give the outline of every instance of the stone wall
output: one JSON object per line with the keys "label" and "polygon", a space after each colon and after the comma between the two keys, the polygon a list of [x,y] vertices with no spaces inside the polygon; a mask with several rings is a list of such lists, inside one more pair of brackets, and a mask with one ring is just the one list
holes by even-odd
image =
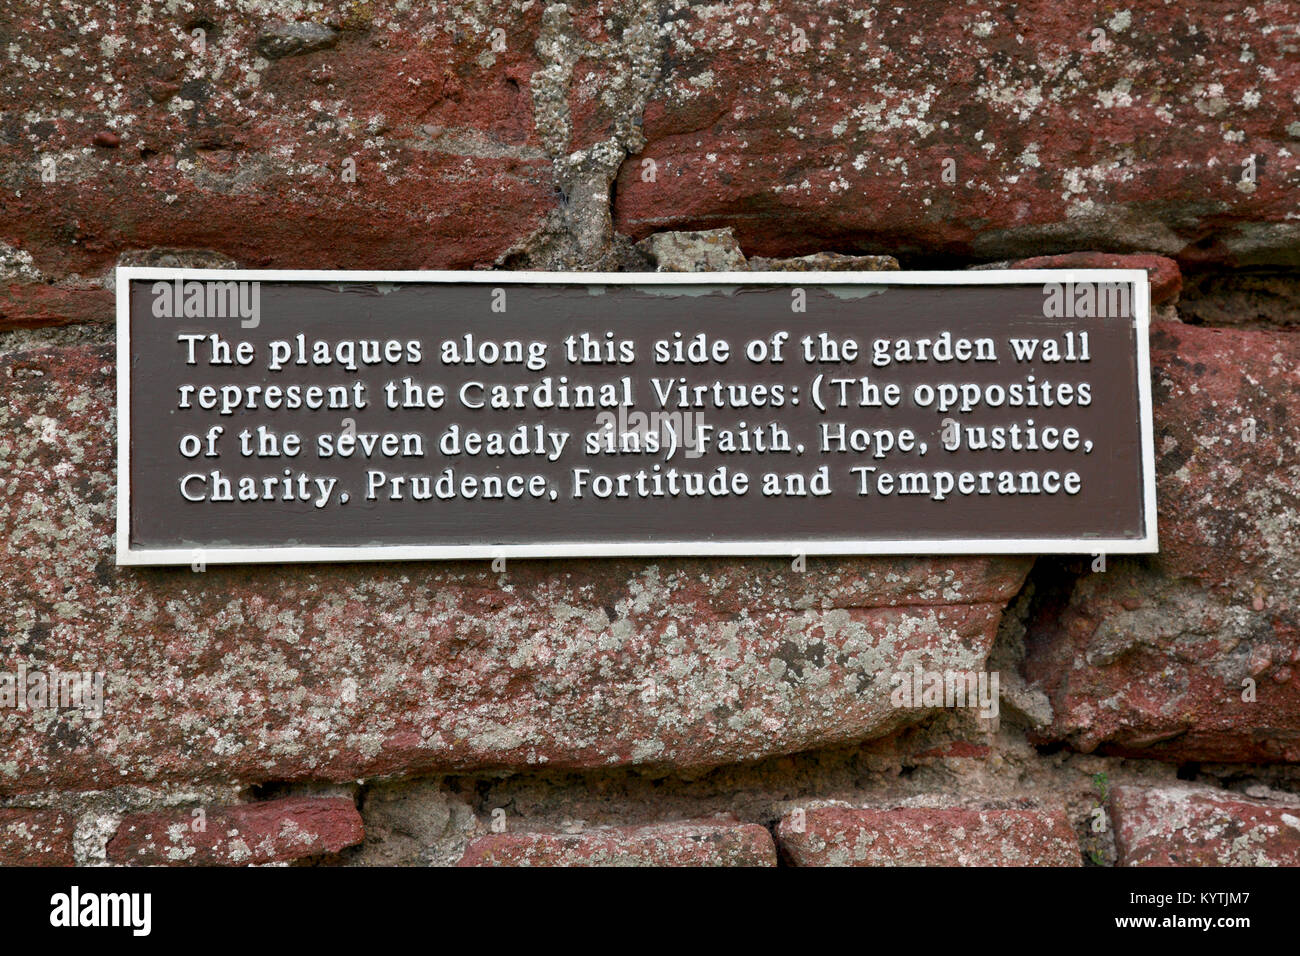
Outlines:
{"label": "stone wall", "polygon": [[[0,667],[105,672],[104,716],[0,708],[0,863],[687,864],[1300,864],[1300,516],[1300,19],[1292,2],[910,4],[611,2],[398,3],[274,0],[0,2]],[[1153,278],[1152,354],[1162,553],[1150,559],[972,558],[697,560],[516,561],[497,574],[484,562],[158,569],[115,567],[113,273],[116,264],[395,269],[857,269],[1115,265],[1145,267]],[[892,705],[887,674],[903,663],[999,673],[1001,713]]]}

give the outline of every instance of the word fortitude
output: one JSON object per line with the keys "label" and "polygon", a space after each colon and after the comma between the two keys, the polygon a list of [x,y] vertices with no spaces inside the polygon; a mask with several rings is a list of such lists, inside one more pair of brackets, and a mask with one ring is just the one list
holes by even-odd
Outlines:
{"label": "word fortitude", "polygon": [[118,273],[119,463],[118,562],[131,564],[208,563],[424,558],[702,554],[1132,553],[1156,550],[1146,274],[1135,269],[888,273],[611,274],[274,272],[121,268]]}

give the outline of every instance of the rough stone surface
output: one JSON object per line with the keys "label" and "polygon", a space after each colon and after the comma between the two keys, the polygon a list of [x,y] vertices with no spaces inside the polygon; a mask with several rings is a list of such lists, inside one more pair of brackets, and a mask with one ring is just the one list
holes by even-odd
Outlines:
{"label": "rough stone surface", "polygon": [[[990,259],[1103,248],[1115,252],[1152,251],[1189,261],[1295,265],[1300,227],[1293,218],[1299,173],[1293,92],[1300,83],[1300,64],[1290,2],[1274,0],[1245,9],[1208,0],[1121,9],[1095,0],[1066,5],[1049,0],[1010,4],[847,8],[821,0],[795,0],[777,5],[679,5],[666,25],[668,59],[644,115],[645,148],[624,165],[616,186],[615,224],[635,239],[659,230],[733,227],[748,254],[779,256],[826,249],[916,255],[971,255]],[[653,182],[641,175],[645,158],[657,164]],[[1254,154],[1254,181],[1242,164]]]}
{"label": "rough stone surface", "polygon": [[109,322],[113,315],[113,295],[99,283],[82,280],[78,277],[59,283],[47,278],[35,266],[31,253],[0,242],[0,329],[86,323]]}
{"label": "rough stone surface", "polygon": [[205,809],[201,819],[188,810],[167,811],[126,816],[107,846],[107,858],[111,863],[154,866],[173,865],[239,866],[286,862],[332,854],[363,841],[362,820],[351,800],[339,798],[312,799],[289,798],[241,806]]}
{"label": "rough stone surface", "polygon": [[73,846],[75,821],[71,816],[55,810],[14,809],[0,809],[0,866],[69,866],[75,862]]}
{"label": "rough stone surface", "polygon": [[776,849],[771,835],[766,828],[753,824],[705,820],[632,827],[597,828],[578,833],[493,833],[476,839],[467,850],[459,866],[776,866]]}
{"label": "rough stone surface", "polygon": [[[420,5],[404,9],[334,0],[314,5],[321,24],[286,27],[273,41],[259,4],[238,3],[221,8],[143,6],[121,0],[70,3],[46,9],[8,0],[0,5],[0,35],[12,38],[0,53],[0,103],[23,105],[0,114],[0,240],[31,254],[35,267],[56,280],[100,273],[124,250],[165,245],[216,250],[250,267],[466,268],[491,262],[540,228],[556,204],[555,178],[530,97],[531,78],[547,66],[535,49],[542,31],[541,7]],[[92,134],[106,127],[120,139],[120,149],[95,149]],[[328,20],[338,26],[338,46],[323,51],[317,38]],[[259,36],[281,51],[292,45],[299,54],[270,60],[259,49]],[[504,51],[491,51],[489,29],[504,30]],[[192,35],[195,28],[205,31],[201,48]]]}
{"label": "rough stone surface", "polygon": [[1300,273],[1264,270],[1234,270],[1227,272],[1209,272],[1187,277],[1179,311],[1184,321],[1210,325],[1294,329],[1300,326]]}
{"label": "rough stone surface", "polygon": [[42,283],[18,283],[4,284],[0,279],[0,329],[26,328],[86,324],[106,324],[112,321],[114,313],[114,300],[112,291],[97,283],[72,282],[58,285]]}
{"label": "rough stone surface", "polygon": [[1177,263],[1168,257],[1149,255],[1116,255],[1094,252],[1080,252],[1061,255],[1032,257],[1011,263],[1010,268],[1017,269],[1145,269],[1149,276],[1151,305],[1156,306],[1177,300],[1182,284],[1181,274]]}
{"label": "rough stone surface", "polygon": [[[322,0],[280,22],[258,3],[138,9],[124,0],[67,3],[49,11],[10,0],[0,4],[7,67],[0,75],[0,102],[22,104],[0,118],[0,184],[6,196],[1,240],[26,251],[55,283],[100,272],[123,249],[167,244],[215,249],[251,267],[465,268],[499,263],[539,268],[636,267],[639,260],[613,226],[637,239],[666,230],[732,226],[750,254],[786,258],[819,250],[987,258],[1089,249],[1159,252],[1193,264],[1299,266],[1292,195],[1300,178],[1293,152],[1300,135],[1288,95],[1300,73],[1283,0],[1238,10],[1205,0],[1174,10],[1115,11],[1095,1],[1067,12],[1046,0],[982,11],[936,5],[897,15],[885,9],[843,12],[821,0],[797,0],[778,9],[689,5],[679,0],[616,0],[581,9],[512,0],[397,6]],[[8,305],[18,324],[71,319],[86,312],[74,301]]]}
{"label": "rough stone surface", "polygon": [[307,22],[291,22],[270,25],[258,35],[256,45],[258,52],[269,60],[308,53],[332,47],[338,42],[338,31],[329,25]]}
{"label": "rough stone surface", "polygon": [[[0,463],[6,475],[0,522],[7,574],[0,609],[12,661],[106,671],[106,715],[98,722],[78,712],[0,714],[0,792],[174,781],[348,780],[389,774],[527,766],[590,767],[624,764],[707,766],[865,739],[925,716],[926,710],[895,709],[888,700],[892,674],[909,668],[979,670],[990,651],[1002,608],[1023,582],[1027,558],[812,560],[803,574],[781,560],[513,562],[503,577],[481,563],[186,569],[118,569],[113,560],[112,360],[108,349],[68,348],[0,356]],[[57,741],[59,761],[41,758]]]}
{"label": "rough stone surface", "polygon": [[464,799],[443,789],[403,781],[394,783],[374,785],[366,794],[361,809],[365,830],[365,844],[352,862],[362,865],[436,865],[451,866],[460,860],[470,839],[485,829]]}
{"label": "rough stone surface", "polygon": [[[212,250],[163,247],[155,247],[146,249],[133,249],[122,252],[118,257],[116,265],[123,266],[162,268],[208,269],[231,269],[239,267],[239,263],[229,257]],[[104,277],[106,282],[113,286],[116,275],[110,270]]]}
{"label": "rough stone surface", "polygon": [[787,258],[775,258],[753,257],[749,259],[749,268],[754,271],[827,271],[831,272],[844,271],[898,271],[899,262],[891,256],[881,255],[848,255],[833,253],[815,253],[806,256]]}
{"label": "rough stone surface", "polygon": [[1118,853],[1118,864],[1124,866],[1300,866],[1300,801],[1292,794],[1279,795],[1281,802],[1269,802],[1200,787],[1185,786],[1156,788],[1120,787],[1112,795],[1110,805]]}
{"label": "rough stone surface", "polygon": [[731,228],[696,232],[672,232],[656,233],[639,242],[636,246],[653,261],[660,272],[742,271],[749,267]]}
{"label": "rough stone surface", "polygon": [[[8,250],[9,268],[5,268],[6,248],[0,243],[0,330],[49,326],[88,325],[110,325],[115,322],[115,272],[111,267],[98,277],[84,278],[75,274],[60,280],[45,277],[30,264],[30,255],[19,258],[15,250]],[[174,268],[235,268],[238,264],[232,259],[209,250],[161,248],[124,250],[118,257],[116,265]]]}
{"label": "rough stone surface", "polygon": [[798,257],[776,258],[755,257],[747,259],[730,227],[713,230],[653,233],[635,245],[660,272],[761,271],[789,271],[800,272],[823,271],[897,271],[900,264],[890,255],[851,255],[823,252]]}
{"label": "rough stone surface", "polygon": [[1077,838],[1061,810],[936,808],[860,809],[837,807],[819,807],[787,813],[778,826],[777,836],[783,858],[797,866],[1078,866],[1081,862]]}
{"label": "rough stone surface", "polygon": [[1182,760],[1300,761],[1300,564],[1295,547],[1300,512],[1300,340],[1284,334],[1157,324],[1151,336],[1161,553],[1149,560],[1110,560],[1104,573],[1085,574],[1058,596],[1045,599],[1028,632],[1025,674],[1049,694],[1055,718],[1041,739],[1064,740],[1081,749]]}

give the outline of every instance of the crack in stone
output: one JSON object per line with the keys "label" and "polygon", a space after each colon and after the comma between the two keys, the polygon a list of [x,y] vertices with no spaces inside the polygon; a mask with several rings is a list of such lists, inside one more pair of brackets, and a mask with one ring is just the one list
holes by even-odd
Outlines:
{"label": "crack in stone", "polygon": [[[630,248],[615,235],[611,215],[611,189],[624,159],[645,146],[639,122],[660,71],[659,0],[634,0],[629,5],[627,24],[620,36],[603,43],[586,40],[576,32],[568,4],[552,4],[546,8],[535,50],[546,65],[534,74],[531,83],[536,132],[552,164],[560,204],[540,229],[499,258],[496,266],[508,268],[613,269],[630,254]],[[588,58],[614,68],[617,74],[605,87],[604,100],[615,104],[613,124],[608,137],[573,151],[574,124],[569,98],[576,65]]]}

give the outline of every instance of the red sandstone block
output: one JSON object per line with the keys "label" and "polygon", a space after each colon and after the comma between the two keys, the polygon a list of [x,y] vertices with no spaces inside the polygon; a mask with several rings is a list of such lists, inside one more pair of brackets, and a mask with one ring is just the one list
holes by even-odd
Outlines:
{"label": "red sandstone block", "polygon": [[1300,866],[1300,800],[1285,806],[1244,797],[1239,794],[1194,787],[1141,788],[1117,786],[1109,799],[1120,866]]}
{"label": "red sandstone block", "polygon": [[[536,231],[556,205],[555,177],[533,113],[531,78],[545,66],[536,53],[543,13],[539,5],[524,11],[499,3],[468,18],[445,1],[402,9],[324,0],[297,29],[324,31],[324,20],[340,27],[329,45],[299,37],[294,56],[264,57],[279,28],[265,17],[231,10],[213,12],[221,37],[207,36],[207,53],[196,50],[185,12],[139,19],[127,0],[106,0],[46,14],[18,0],[0,0],[0,21],[20,45],[30,67],[0,72],[0,101],[6,103],[6,129],[0,137],[0,175],[6,183],[1,241],[32,254],[37,268],[58,279],[100,274],[124,251],[162,245],[220,250],[249,267],[466,268],[489,263]],[[95,303],[36,296],[26,290],[0,307],[21,325],[90,312]],[[111,130],[103,129],[105,97],[119,102]],[[503,30],[501,49],[488,49],[488,27]],[[219,44],[222,70],[200,68]]]}
{"label": "red sandstone block", "polygon": [[[652,231],[733,226],[747,255],[767,256],[838,248],[897,255],[946,253],[995,259],[1081,249],[1143,250],[1216,262],[1285,264],[1293,254],[1295,197],[1300,178],[1288,125],[1295,120],[1292,96],[1300,85],[1300,60],[1274,27],[1294,16],[1289,0],[1267,0],[1253,21],[1218,0],[1193,0],[1170,6],[1144,4],[1122,11],[1099,0],[1062,5],[1048,0],[974,7],[937,3],[843,15],[842,7],[811,0],[790,0],[737,17],[729,4],[683,6],[664,27],[672,51],[644,113],[645,147],[621,168],[614,207],[616,227],[636,240]],[[1253,152],[1259,174],[1248,181],[1242,164]],[[1272,97],[1257,92],[1261,75],[1271,75]],[[1224,137],[1221,125],[1229,120],[1245,138]],[[656,161],[656,176],[642,176],[644,159]]]}
{"label": "red sandstone block", "polygon": [[967,759],[971,758],[980,759],[988,757],[992,752],[991,747],[987,744],[963,740],[957,740],[918,752],[915,756],[919,759]]}
{"label": "red sandstone block", "polygon": [[1097,252],[1078,252],[1061,255],[1043,256],[1019,260],[1009,266],[1013,269],[1145,269],[1149,276],[1151,306],[1159,305],[1176,298],[1182,286],[1181,272],[1178,265],[1173,259],[1162,256],[1137,254],[1131,255],[1120,255]]}
{"label": "red sandstone block", "polygon": [[238,866],[282,862],[335,853],[364,839],[362,819],[351,801],[343,798],[287,798],[258,804],[217,808],[207,812],[201,822],[190,810],[172,810],[126,816],[108,845],[108,861],[121,864]]}
{"label": "red sandstone block", "polygon": [[798,866],[1076,866],[1081,864],[1077,838],[1062,810],[929,808],[869,809],[821,807],[794,811],[783,817],[776,832],[783,857]]}
{"label": "red sandstone block", "polygon": [[74,864],[73,839],[76,823],[73,818],[58,811],[13,808],[0,810],[0,866],[70,866]]}
{"label": "red sandstone block", "polygon": [[1025,675],[1050,696],[1054,717],[1037,741],[1063,740],[1080,750],[1177,760],[1286,762],[1300,760],[1300,562],[1294,531],[1300,522],[1300,335],[1156,323],[1151,338],[1160,555],[1141,560],[1110,559],[1104,572],[1088,573],[1074,581],[1064,603],[1027,629]]}
{"label": "red sandstone block", "polygon": [[492,834],[478,838],[470,844],[458,866],[775,866],[777,853],[770,833],[763,826],[734,822],[698,820],[640,826],[597,828],[574,834],[533,832]]}
{"label": "red sandstone block", "polygon": [[113,294],[108,290],[88,284],[74,287],[55,286],[40,282],[0,284],[0,329],[81,324],[107,324],[113,321],[114,313]]}

